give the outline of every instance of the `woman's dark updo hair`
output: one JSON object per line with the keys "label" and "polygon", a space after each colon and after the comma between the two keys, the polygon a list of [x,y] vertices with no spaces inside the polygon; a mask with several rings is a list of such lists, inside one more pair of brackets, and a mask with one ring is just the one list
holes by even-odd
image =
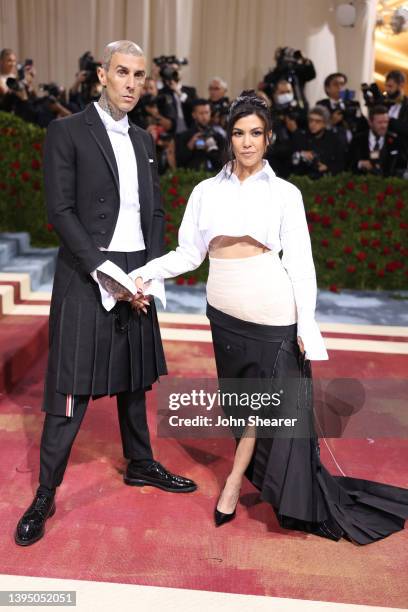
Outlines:
{"label": "woman's dark updo hair", "polygon": [[264,125],[264,133],[266,145],[270,145],[269,134],[272,126],[270,110],[265,100],[256,94],[255,90],[244,90],[233,102],[230,107],[226,131],[227,135],[227,148],[225,158],[225,162],[234,161],[234,156],[232,146],[232,133],[236,122],[243,117],[255,114],[261,119]]}

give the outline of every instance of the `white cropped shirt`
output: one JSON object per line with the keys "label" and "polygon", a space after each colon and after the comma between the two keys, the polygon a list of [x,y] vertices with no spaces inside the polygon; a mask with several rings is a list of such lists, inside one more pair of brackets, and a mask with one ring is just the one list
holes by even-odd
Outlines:
{"label": "white cropped shirt", "polygon": [[328,360],[326,348],[315,318],[317,287],[310,239],[301,192],[292,184],[277,177],[268,162],[264,161],[263,169],[241,182],[226,166],[214,177],[202,181],[194,188],[188,201],[183,219],[179,229],[177,248],[165,255],[149,262],[144,266],[131,272],[131,279],[140,276],[145,280],[171,278],[195,269],[203,262],[208,251],[209,244],[214,237],[223,235],[238,237],[248,235],[276,253],[283,251],[282,262],[292,283],[297,311],[298,334],[304,343],[307,360]]}

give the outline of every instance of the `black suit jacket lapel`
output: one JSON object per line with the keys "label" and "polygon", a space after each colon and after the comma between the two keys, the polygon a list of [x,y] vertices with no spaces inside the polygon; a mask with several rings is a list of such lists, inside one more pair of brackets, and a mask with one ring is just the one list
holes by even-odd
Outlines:
{"label": "black suit jacket lapel", "polygon": [[136,126],[130,125],[129,134],[135,153],[137,164],[140,209],[142,229],[146,245],[148,248],[150,236],[150,225],[151,227],[153,189],[149,158],[148,153],[144,145],[142,138],[137,132]]}
{"label": "black suit jacket lapel", "polygon": [[102,153],[112,174],[118,193],[120,195],[119,174],[115,156],[107,131],[93,103],[91,103],[87,108],[85,114],[85,119],[91,134]]}

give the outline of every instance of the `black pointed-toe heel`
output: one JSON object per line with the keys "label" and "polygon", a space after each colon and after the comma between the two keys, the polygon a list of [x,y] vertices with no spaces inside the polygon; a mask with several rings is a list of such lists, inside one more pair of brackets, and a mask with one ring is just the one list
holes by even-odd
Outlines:
{"label": "black pointed-toe heel", "polygon": [[215,526],[218,527],[226,523],[231,521],[235,518],[236,514],[236,510],[235,510],[231,513],[224,513],[215,508],[214,512],[214,516]]}

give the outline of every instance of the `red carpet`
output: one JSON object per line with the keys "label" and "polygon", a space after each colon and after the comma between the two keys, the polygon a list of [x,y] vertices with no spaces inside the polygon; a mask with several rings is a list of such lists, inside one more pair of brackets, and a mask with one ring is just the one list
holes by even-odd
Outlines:
{"label": "red carpet", "polygon": [[[134,488],[123,485],[121,472],[124,468],[114,400],[103,399],[91,404],[75,444],[64,482],[57,495],[57,513],[48,521],[46,538],[26,549],[14,545],[13,534],[16,522],[30,502],[37,484],[39,440],[43,416],[40,409],[45,354],[11,392],[0,399],[0,441],[2,452],[0,468],[0,514],[3,536],[0,543],[0,573],[107,581],[173,587],[398,607],[408,607],[408,529],[367,547],[357,547],[344,540],[336,543],[313,536],[280,529],[268,504],[258,502],[257,493],[249,483],[245,482],[235,521],[217,530],[212,526],[213,507],[231,463],[233,443],[222,439],[202,440],[171,440],[155,438],[155,391],[149,397],[149,416],[155,456],[170,469],[195,479],[200,487],[194,494],[175,495],[152,488]],[[338,463],[347,474],[408,487],[408,441],[403,439],[379,438],[373,440],[329,440]],[[402,378],[408,370],[408,355],[331,351],[329,362],[314,363],[314,375],[327,378],[333,376]],[[196,377],[215,376],[212,346],[206,342],[165,342],[166,354],[172,375]],[[332,473],[338,473],[322,441],[322,460]]]}

